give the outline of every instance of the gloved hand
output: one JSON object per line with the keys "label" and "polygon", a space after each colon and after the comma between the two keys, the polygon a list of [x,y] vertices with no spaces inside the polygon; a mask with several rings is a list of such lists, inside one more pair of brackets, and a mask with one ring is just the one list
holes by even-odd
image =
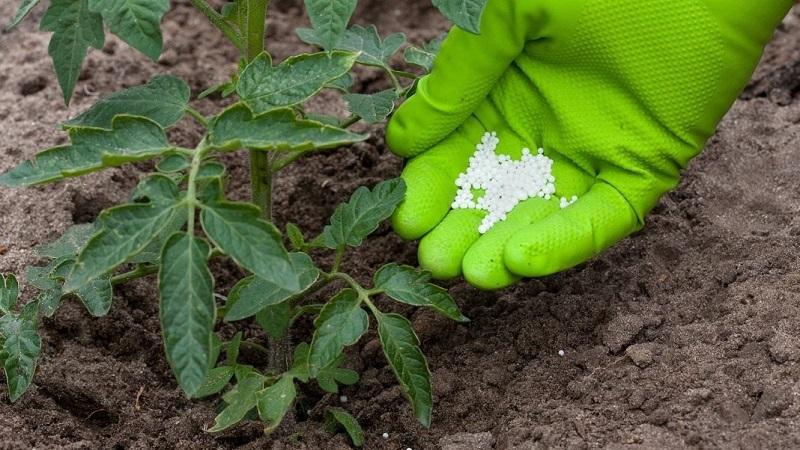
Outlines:
{"label": "gloved hand", "polygon": [[[406,199],[392,218],[395,231],[405,239],[422,239],[419,245],[419,264],[441,280],[462,275],[473,285],[489,290],[506,286],[523,277],[545,276],[581,263],[643,226],[645,217],[663,194],[677,185],[681,169],[697,154],[748,80],[774,30],[794,2],[790,0],[489,0],[478,36],[453,28],[444,42],[431,74],[421,80],[415,94],[398,109],[387,129],[387,144],[397,154],[411,159],[401,174],[407,185]],[[533,198],[518,204],[506,219],[481,236],[477,230],[484,211],[449,208],[457,190],[454,181],[463,170],[485,131],[496,131],[501,141],[497,151],[518,158],[522,147],[542,148],[553,163],[557,191],[552,199]],[[560,210],[559,197],[579,196],[575,204]]]}

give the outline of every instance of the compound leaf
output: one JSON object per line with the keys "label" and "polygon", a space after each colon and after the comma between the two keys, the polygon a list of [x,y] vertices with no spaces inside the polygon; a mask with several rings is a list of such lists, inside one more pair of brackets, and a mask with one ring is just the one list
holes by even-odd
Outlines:
{"label": "compound leaf", "polygon": [[265,432],[269,432],[273,430],[278,426],[296,398],[296,391],[294,383],[294,378],[290,376],[283,376],[274,384],[263,390],[256,393],[258,413],[261,420],[266,423]]}
{"label": "compound leaf", "polygon": [[110,167],[120,166],[126,163],[144,160],[166,153],[171,149],[163,129],[157,123],[145,118],[122,115],[114,118],[111,130],[76,128],[69,130],[71,144],[52,148],[37,154],[33,161],[26,161],[11,170],[0,175],[0,184],[11,187],[28,186],[50,182],[65,178],[78,176]]}
{"label": "compound leaf", "polygon": [[353,13],[357,4],[357,0],[305,0],[305,6],[315,32],[319,39],[319,45],[324,49],[329,51],[333,50],[335,46],[342,36]]}
{"label": "compound leaf", "polygon": [[350,112],[359,116],[367,123],[372,124],[382,121],[387,118],[394,108],[394,103],[398,98],[394,89],[388,89],[375,94],[348,94],[344,95],[344,99],[348,104]]}
{"label": "compound leaf", "polygon": [[[394,33],[382,40],[374,24],[367,27],[356,25],[345,31],[339,41],[335,44],[334,49],[358,53],[357,63],[380,67],[390,70],[389,63],[390,58],[399,50],[406,41],[405,35],[401,33]],[[325,48],[317,31],[305,28],[298,28],[295,33],[305,42]]]}
{"label": "compound leaf", "polygon": [[164,14],[169,8],[169,0],[89,0],[89,7],[91,11],[101,14],[108,25],[110,31],[118,36],[132,47],[140,51],[154,61],[158,59],[161,53],[162,45],[162,37],[160,29],[160,23]]}
{"label": "compound leaf", "polygon": [[27,305],[19,315],[10,314],[0,317],[0,333],[4,339],[0,359],[3,364],[11,402],[16,401],[27,389],[31,383],[35,372],[37,362],[41,348],[41,341],[37,331],[38,303],[32,302]]}
{"label": "compound leaf", "polygon": [[340,205],[336,209],[330,221],[323,231],[324,246],[334,249],[347,245],[354,246],[360,245],[364,238],[374,231],[382,221],[389,217],[404,198],[405,190],[405,185],[402,179],[398,178],[381,182],[372,190],[362,186],[355,191],[348,202]]}
{"label": "compound leaf", "polygon": [[423,45],[423,48],[411,47],[406,48],[404,52],[404,58],[407,63],[418,66],[424,69],[428,72],[432,69],[435,59],[440,49],[443,37],[439,37]]}
{"label": "compound leaf", "polygon": [[190,97],[190,87],[181,79],[171,75],[159,75],[154,77],[146,84],[125,89],[114,93],[98,101],[86,111],[64,123],[64,127],[89,127],[111,129],[114,117],[118,115],[129,115],[145,117],[166,128],[178,122],[183,115]]}
{"label": "compound leaf", "polygon": [[82,63],[90,46],[100,50],[104,44],[104,33],[101,15],[91,11],[88,5],[88,0],[52,0],[40,24],[41,30],[53,32],[48,49],[50,55],[53,61],[58,80],[61,87],[65,103],[69,103],[75,85],[79,75]]}
{"label": "compound leaf", "polygon": [[6,31],[10,30],[18,25],[30,12],[39,2],[39,0],[22,0],[18,9],[15,15],[10,23],[6,26]]}
{"label": "compound leaf", "polygon": [[415,414],[421,424],[428,428],[431,422],[432,400],[432,394],[429,370],[424,356],[419,347],[419,341],[408,320],[402,316],[393,313],[389,314],[382,313],[377,316],[379,337],[384,353],[404,392],[410,400]]}
{"label": "compound leaf", "polygon": [[178,211],[177,204],[170,205],[148,204],[130,204],[112,208],[100,214],[101,231],[94,235],[82,250],[64,286],[64,292],[74,292],[87,284],[93,279],[107,273],[117,266],[123,263],[131,256],[143,251],[151,241],[161,235],[166,228],[174,225]]}
{"label": "compound leaf", "polygon": [[167,358],[182,389],[192,398],[204,384],[209,371],[211,347],[216,308],[213,293],[213,279],[207,264],[210,248],[205,241],[184,232],[177,232],[168,239],[162,251],[159,275],[160,307],[160,318]]}
{"label": "compound leaf", "polygon": [[400,302],[416,306],[424,306],[433,308],[447,317],[455,321],[464,322],[469,321],[460,311],[457,305],[444,288],[429,283],[431,276],[426,272],[420,272],[409,266],[405,266],[395,263],[391,263],[382,267],[374,276],[374,283],[376,288],[381,289],[391,298]]}
{"label": "compound leaf", "polygon": [[288,58],[277,66],[273,66],[270,56],[266,53],[262,53],[245,68],[240,77],[237,86],[237,92],[248,107],[257,114],[301,103],[323,89],[326,85],[347,73],[356,61],[357,55],[349,52],[334,52],[330,54],[322,53],[304,54]]}
{"label": "compound leaf", "polygon": [[231,321],[240,320],[255,315],[267,306],[274,306],[305,290],[313,284],[319,277],[319,271],[314,265],[310,257],[304,253],[291,253],[289,256],[294,277],[298,280],[298,288],[294,290],[289,290],[270,281],[259,277],[249,277],[241,282],[241,286],[236,290],[237,298],[233,299],[229,298],[229,306],[225,315],[225,321]]}
{"label": "compound leaf", "polygon": [[239,264],[259,277],[272,283],[276,286],[292,291],[299,289],[299,281],[287,252],[283,246],[278,230],[270,223],[260,219],[260,210],[253,205],[229,202],[216,202],[203,206],[201,217],[203,229],[214,244]]}
{"label": "compound leaf", "polygon": [[248,375],[240,379],[237,385],[230,391],[226,393],[223,397],[227,405],[215,419],[215,425],[207,431],[211,432],[217,432],[222,431],[234,425],[243,419],[249,411],[256,407],[257,401],[256,393],[263,388],[265,378],[261,375],[251,371]]}
{"label": "compound leaf", "polygon": [[7,314],[11,313],[11,312],[16,305],[19,293],[19,288],[17,279],[12,273],[4,276],[0,273],[0,312]]}
{"label": "compound leaf", "polygon": [[368,329],[368,317],[366,313],[361,307],[361,299],[356,291],[348,288],[339,293],[325,305],[314,323],[315,329],[309,353],[309,373],[313,378],[324,368],[332,362],[341,354],[344,347],[354,344]]}
{"label": "compound leaf", "polygon": [[61,284],[51,277],[56,266],[60,265],[63,259],[57,259],[51,261],[47,266],[43,267],[29,266],[26,271],[26,279],[29,284],[43,291],[37,296],[36,300],[39,304],[39,308],[42,314],[47,317],[52,317],[60,304],[60,300],[62,296]]}
{"label": "compound leaf", "polygon": [[462,29],[475,34],[479,33],[481,17],[488,0],[432,0],[433,5],[440,10],[442,14]]}
{"label": "compound leaf", "polygon": [[90,223],[86,224],[76,224],[71,226],[56,240],[50,243],[40,245],[35,248],[38,255],[55,259],[66,257],[73,257],[77,255],[82,247],[83,247],[97,230],[95,223]]}
{"label": "compound leaf", "polygon": [[[109,311],[111,307],[113,299],[113,290],[109,275],[101,275],[88,281],[84,285],[77,287],[73,292],[81,301],[92,316],[98,317],[105,316]],[[70,259],[64,261],[56,266],[50,278],[63,278],[70,273],[74,265],[75,261]]]}
{"label": "compound leaf", "polygon": [[331,432],[335,431],[337,424],[341,426],[346,432],[355,446],[360,448],[364,442],[363,430],[356,419],[344,409],[336,407],[330,407],[326,413],[326,420],[328,428]]}
{"label": "compound leaf", "polygon": [[358,134],[333,126],[310,120],[299,119],[293,111],[288,109],[275,110],[255,116],[243,105],[238,105],[228,109],[212,121],[210,129],[210,143],[216,147],[233,150],[245,147],[263,150],[298,151],[333,148],[365,140],[367,136]]}

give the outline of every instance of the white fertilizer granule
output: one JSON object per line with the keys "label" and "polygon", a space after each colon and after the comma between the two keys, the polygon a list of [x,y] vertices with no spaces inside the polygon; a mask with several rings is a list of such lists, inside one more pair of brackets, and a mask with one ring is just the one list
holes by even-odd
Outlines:
{"label": "white fertilizer granule", "polygon": [[[466,171],[460,174],[455,183],[458,188],[456,196],[451,206],[454,209],[480,209],[488,212],[477,229],[482,234],[486,233],[495,223],[505,220],[508,214],[518,203],[533,197],[538,197],[549,200],[555,192],[555,178],[552,173],[552,160],[544,155],[541,147],[535,155],[527,148],[522,149],[522,156],[520,160],[512,160],[508,155],[498,155],[495,151],[499,142],[496,132],[486,132],[477,146],[474,154],[469,160],[469,166]],[[565,208],[578,199],[574,195],[571,199],[561,198],[561,207]],[[476,199],[473,190],[483,190],[483,195]]]}

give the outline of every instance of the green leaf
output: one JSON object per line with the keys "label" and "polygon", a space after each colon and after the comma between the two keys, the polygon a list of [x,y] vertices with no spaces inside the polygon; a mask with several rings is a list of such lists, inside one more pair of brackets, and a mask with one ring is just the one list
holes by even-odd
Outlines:
{"label": "green leaf", "polygon": [[350,132],[337,127],[310,120],[299,119],[294,112],[288,109],[275,110],[255,116],[244,106],[240,104],[225,111],[214,119],[210,127],[210,144],[216,147],[229,150],[236,150],[243,147],[265,150],[292,151],[302,151],[318,149],[333,148],[365,140],[367,136]]}
{"label": "green leaf", "polygon": [[0,318],[0,333],[4,339],[2,350],[0,354],[0,360],[3,364],[11,402],[15,402],[27,389],[32,382],[41,348],[41,341],[37,331],[38,303],[30,302],[23,310],[21,314],[17,315],[8,314]]}
{"label": "green leaf", "polygon": [[190,397],[194,396],[203,384],[208,374],[216,307],[213,295],[213,277],[207,265],[210,248],[206,242],[184,232],[177,232],[167,241],[163,248],[159,273],[160,309],[160,320],[167,358],[180,386]]}
{"label": "green leaf", "polygon": [[302,251],[306,249],[307,245],[304,237],[302,232],[296,224],[289,222],[286,225],[286,234],[290,241],[292,246],[294,250]]}
{"label": "green leaf", "polygon": [[[111,129],[114,118],[119,115],[128,115],[145,117],[155,122],[164,128],[172,126],[181,119],[188,104],[190,96],[190,87],[181,79],[171,75],[157,75],[146,84],[125,89],[114,93],[102,99],[96,103],[88,110],[64,123],[66,128],[79,127],[87,127]],[[120,0],[121,4],[126,0]],[[112,0],[102,0],[108,2]]]}
{"label": "green leaf", "polygon": [[242,332],[240,331],[235,334],[232,340],[228,342],[228,347],[226,351],[226,360],[227,364],[231,366],[235,366],[239,356],[239,352],[242,340]]}
{"label": "green leaf", "polygon": [[180,191],[176,183],[168,176],[161,174],[152,174],[143,179],[137,186],[132,195],[132,200],[136,202],[148,202],[155,205],[170,206],[178,202],[180,195]]}
{"label": "green leaf", "polygon": [[389,297],[398,301],[409,305],[431,307],[450,319],[461,322],[470,321],[460,311],[457,305],[445,289],[430,283],[431,274],[427,272],[417,272],[415,268],[394,263],[390,263],[378,270],[374,277],[375,288],[384,290]]}
{"label": "green leaf", "polygon": [[222,431],[234,425],[242,420],[247,414],[251,410],[256,407],[257,401],[256,392],[262,389],[265,379],[262,375],[252,372],[242,378],[236,386],[223,397],[227,404],[226,408],[216,417],[214,426],[207,431],[212,432],[217,432]]}
{"label": "green leaf", "polygon": [[92,12],[101,13],[111,32],[118,36],[132,47],[140,51],[154,61],[158,60],[162,47],[162,38],[160,28],[160,23],[164,13],[170,8],[169,0],[89,0],[89,7]]}
{"label": "green leaf", "polygon": [[16,277],[12,274],[4,275],[0,274],[0,313],[9,314],[13,309],[16,306],[19,293],[19,286]]}
{"label": "green leaf", "polygon": [[439,9],[446,17],[462,29],[475,34],[479,33],[481,17],[488,0],[432,0],[433,5]]}
{"label": "green leaf", "polygon": [[65,178],[78,176],[110,167],[115,167],[131,162],[140,161],[164,154],[171,150],[163,129],[156,123],[144,118],[129,116],[117,116],[113,121],[113,130],[78,128],[69,130],[71,144],[52,148],[37,154],[34,161],[26,161],[15,168],[0,175],[0,185],[11,187],[28,186],[50,182]]}
{"label": "green leaf", "polygon": [[355,191],[348,202],[340,205],[336,209],[330,221],[323,231],[324,246],[334,249],[346,246],[359,246],[364,238],[376,230],[380,223],[392,214],[404,197],[405,191],[405,185],[402,179],[397,178],[381,182],[372,190],[362,186]]}
{"label": "green leaf", "polygon": [[291,324],[291,320],[294,314],[294,307],[289,301],[264,307],[256,315],[256,321],[269,336],[276,339],[282,338],[286,335]]}
{"label": "green leaf", "polygon": [[293,377],[289,376],[283,376],[274,384],[256,394],[259,417],[266,423],[265,432],[269,433],[278,426],[296,398],[296,391]]}
{"label": "green leaf", "polygon": [[237,291],[237,298],[227,311],[225,317],[226,321],[240,320],[254,315],[266,307],[281,303],[293,296],[304,291],[314,283],[319,278],[319,270],[315,267],[311,258],[306,253],[290,253],[290,258],[293,275],[298,281],[297,289],[287,289],[270,281],[257,277],[253,277]]}
{"label": "green leaf", "polygon": [[293,356],[292,366],[287,375],[294,377],[304,383],[307,383],[309,378],[308,369],[308,358],[310,347],[306,342],[302,342],[296,346]]}
{"label": "green leaf", "polygon": [[[336,44],[334,49],[358,53],[357,63],[379,67],[390,70],[389,61],[394,54],[402,47],[406,40],[405,34],[395,33],[382,40],[375,26],[371,25],[367,27],[355,25],[344,33],[342,37]],[[302,28],[295,30],[301,40],[307,43],[323,47],[321,38],[315,30]]]}
{"label": "green leaf", "polygon": [[90,11],[88,5],[88,0],[53,0],[42,19],[40,25],[41,30],[53,32],[48,49],[50,55],[53,61],[58,80],[61,87],[65,103],[69,104],[72,93],[80,72],[82,63],[90,46],[100,50],[104,44],[104,33],[101,15]]}
{"label": "green leaf", "polygon": [[39,2],[39,0],[22,0],[16,14],[15,15],[12,20],[5,29],[6,31],[10,30],[18,25],[30,12]]}
{"label": "green leaf", "polygon": [[411,402],[416,417],[425,427],[429,427],[431,422],[432,400],[432,394],[429,370],[424,356],[419,347],[419,341],[408,320],[397,314],[381,314],[377,316],[379,337],[384,353],[404,392]]}
{"label": "green leaf", "polygon": [[[72,293],[79,298],[91,315],[97,317],[105,316],[109,311],[111,307],[113,299],[113,290],[109,275],[101,275],[88,281],[83,285],[76,288]],[[74,260],[67,260],[56,266],[51,277],[64,278],[70,273],[75,264]]]}
{"label": "green leaf", "polygon": [[404,52],[404,58],[407,63],[421,67],[427,71],[425,72],[430,72],[436,57],[440,49],[443,37],[439,37],[423,45],[423,48],[411,47],[406,48]]}
{"label": "green leaf", "polygon": [[36,251],[39,256],[47,257],[55,259],[65,257],[73,257],[77,255],[82,247],[83,247],[97,230],[96,224],[92,223],[87,224],[78,224],[70,226],[58,239],[50,243],[40,245],[36,247]]}
{"label": "green leaf", "polygon": [[211,178],[220,177],[224,175],[225,171],[225,166],[218,162],[214,161],[208,161],[201,164],[197,174],[197,179],[207,178]]}
{"label": "green leaf", "polygon": [[85,285],[91,280],[110,271],[127,260],[131,256],[143,251],[151,241],[159,236],[166,228],[174,225],[178,211],[183,214],[184,210],[176,205],[142,204],[132,204],[115,207],[105,211],[100,216],[101,231],[94,235],[79,254],[77,261],[64,286],[65,292],[73,292]]}
{"label": "green leaf", "polygon": [[328,427],[331,432],[335,431],[338,423],[346,432],[355,446],[360,448],[364,442],[363,430],[356,419],[344,409],[336,407],[327,408],[326,416],[326,420]]}
{"label": "green leaf", "polygon": [[260,219],[260,210],[255,206],[242,203],[220,202],[204,205],[201,215],[202,227],[213,243],[240,265],[253,273],[260,278],[271,282],[275,285],[291,291],[299,290],[299,281],[288,254],[283,246],[278,230],[270,223]]}
{"label": "green leaf", "polygon": [[345,74],[327,83],[325,86],[327,88],[335,89],[345,93],[349,92],[350,88],[354,85],[355,81],[354,76],[350,73],[345,73]]}
{"label": "green leaf", "polygon": [[195,394],[194,398],[204,398],[221,392],[230,381],[234,372],[233,368],[228,366],[224,366],[211,369],[200,387]]}
{"label": "green leaf", "polygon": [[345,354],[340,354],[337,358],[324,368],[320,370],[316,377],[316,381],[321,388],[327,392],[332,393],[338,393],[338,383],[346,385],[351,385],[357,383],[359,378],[358,373],[352,370],[339,367],[345,362]]}
{"label": "green leaf", "polygon": [[62,293],[61,284],[51,277],[55,268],[61,265],[64,259],[54,259],[45,267],[28,266],[26,272],[26,277],[27,283],[43,291],[37,296],[36,300],[39,304],[39,308],[42,314],[47,317],[52,317],[60,304]]}
{"label": "green leaf", "polygon": [[156,165],[156,169],[161,172],[168,173],[176,173],[186,169],[190,167],[190,162],[182,155],[176,154],[168,155],[163,159]]}
{"label": "green leaf", "polygon": [[305,0],[305,6],[315,32],[319,39],[319,45],[326,50],[331,51],[342,36],[353,13],[357,4],[357,0]]}
{"label": "green leaf", "polygon": [[313,336],[309,356],[309,374],[314,377],[340,355],[345,347],[356,343],[367,330],[368,326],[368,317],[366,313],[361,307],[361,299],[356,291],[348,288],[339,293],[325,305],[314,323],[316,329]]}
{"label": "green leaf", "polygon": [[348,104],[350,112],[359,116],[367,123],[372,124],[382,121],[387,118],[394,108],[394,103],[398,98],[394,89],[388,89],[375,94],[368,95],[364,94],[347,94],[343,97]]}
{"label": "green leaf", "polygon": [[357,55],[350,52],[334,52],[330,54],[323,53],[303,54],[288,58],[277,66],[273,66],[270,56],[266,53],[262,53],[245,68],[240,77],[237,86],[237,91],[244,102],[251,110],[258,114],[284,107],[300,104],[321,90],[329,83],[346,74],[356,61]]}

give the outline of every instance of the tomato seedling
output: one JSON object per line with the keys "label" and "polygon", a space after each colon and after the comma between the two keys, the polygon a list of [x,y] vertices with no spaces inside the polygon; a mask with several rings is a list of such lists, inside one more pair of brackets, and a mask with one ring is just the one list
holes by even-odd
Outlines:
{"label": "tomato seedling", "polygon": [[[55,242],[37,248],[48,265],[27,268],[26,281],[40,293],[25,305],[18,304],[19,290],[15,276],[0,277],[0,354],[12,402],[18,399],[32,383],[41,346],[36,327],[40,316],[51,317],[65,298],[78,298],[92,316],[103,316],[111,309],[114,286],[139,278],[157,274],[160,320],[166,357],[178,383],[189,398],[201,398],[221,393],[224,406],[209,432],[225,430],[256,411],[268,432],[278,426],[291,409],[304,384],[314,382],[328,393],[357,382],[359,374],[343,367],[345,348],[356,343],[374,320],[386,358],[423,426],[431,423],[432,398],[429,369],[407,318],[380,310],[375,298],[384,297],[406,304],[433,308],[453,320],[466,321],[447,291],[430,283],[428,274],[407,266],[387,264],[375,272],[372,288],[363,286],[339,268],[348,247],[359,246],[401,203],[406,189],[401,179],[386,180],[371,189],[359,187],[348,202],[338,206],[323,232],[309,241],[295,225],[285,227],[291,251],[272,222],[272,178],[286,166],[311,153],[364,141],[368,136],[348,129],[357,122],[377,123],[386,119],[396,104],[412,91],[415,74],[393,68],[390,59],[403,48],[406,62],[429,71],[439,45],[438,39],[419,48],[407,45],[403,33],[382,38],[375,27],[348,26],[357,0],[305,0],[312,27],[296,30],[301,39],[323,49],[274,62],[264,46],[267,0],[235,0],[218,11],[203,0],[190,1],[241,53],[241,65],[230,81],[199,94],[237,97],[232,104],[209,118],[190,107],[191,91],[184,81],[171,75],[156,76],[147,83],[108,95],[84,112],[62,124],[71,142],[44,151],[0,176],[0,184],[9,187],[35,186],[139,161],[157,159],[156,171],[141,179],[128,203],[106,209],[93,224],[74,225]],[[166,0],[50,0],[41,21],[41,30],[52,32],[49,50],[65,100],[68,104],[87,51],[104,45],[104,27],[154,60],[162,53],[160,22],[170,3]],[[249,151],[252,203],[228,201],[225,190],[226,168],[217,157],[241,150]],[[475,31],[486,0],[434,0],[434,4],[464,29]],[[304,103],[326,88],[341,91],[351,111],[348,117],[321,116],[305,112]],[[209,259],[228,258],[250,273],[224,297],[216,292]],[[221,322],[256,321],[269,337],[266,345],[243,339],[241,333],[223,343],[214,331]],[[350,92],[357,64],[384,71],[392,88],[371,94]],[[172,145],[165,132],[186,115],[197,121],[205,130],[194,149]],[[343,427],[357,446],[364,440],[358,422],[343,408],[330,408],[326,415],[329,428]],[[291,325],[304,315],[314,316],[315,329],[309,342],[292,343]],[[238,362],[239,349],[244,346],[264,352],[263,364],[257,367]],[[321,268],[307,252],[326,248],[335,255],[332,267]],[[335,282],[342,288],[327,302],[314,303],[316,291]],[[40,1],[24,0],[9,27],[19,24]]]}

